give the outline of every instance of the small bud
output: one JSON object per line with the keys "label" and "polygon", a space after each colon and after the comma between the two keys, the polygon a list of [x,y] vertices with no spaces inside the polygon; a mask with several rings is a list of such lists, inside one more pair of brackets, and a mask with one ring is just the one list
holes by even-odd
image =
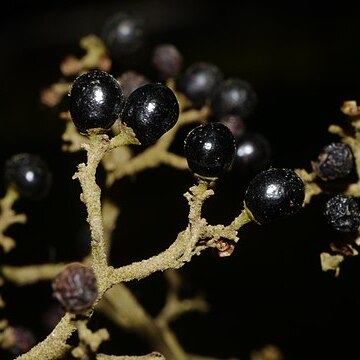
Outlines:
{"label": "small bud", "polygon": [[230,256],[233,252],[235,248],[234,244],[233,243],[223,239],[220,239],[217,243],[217,248],[219,257],[225,257]]}

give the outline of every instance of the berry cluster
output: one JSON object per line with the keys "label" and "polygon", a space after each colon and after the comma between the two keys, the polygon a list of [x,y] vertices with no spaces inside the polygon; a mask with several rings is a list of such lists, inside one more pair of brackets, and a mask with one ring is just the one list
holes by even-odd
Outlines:
{"label": "berry cluster", "polygon": [[[37,346],[31,349],[25,340],[11,350],[28,351],[31,358],[39,358],[45,350],[44,358],[60,358],[68,351],[72,357],[84,359],[97,354],[101,342],[110,338],[106,328],[93,332],[87,325],[94,310],[101,311],[118,325],[136,331],[171,359],[187,356],[174,335],[169,336],[168,321],[179,314],[206,306],[197,298],[181,299],[180,281],[176,278],[170,281],[168,300],[158,318],[152,318],[132,296],[123,283],[141,279],[155,272],[177,269],[190,262],[193,256],[209,248],[216,249],[220,257],[231,256],[238,240],[238,230],[247,223],[265,225],[300,212],[306,198],[306,187],[303,179],[294,169],[271,166],[271,146],[265,135],[247,129],[248,121],[254,116],[259,102],[257,93],[251,83],[239,77],[226,77],[216,65],[210,62],[197,62],[183,68],[184,60],[178,48],[170,43],[157,44],[152,50],[149,63],[157,75],[150,76],[131,68],[132,60],[142,49],[145,34],[143,20],[123,12],[111,17],[105,24],[99,37],[87,37],[81,41],[86,54],[81,58],[67,57],[60,66],[63,77],[60,82],[42,93],[42,102],[50,106],[56,106],[64,99],[68,100],[68,109],[58,117],[67,121],[63,137],[70,151],[86,150],[87,160],[78,166],[73,178],[79,180],[82,192],[80,198],[86,207],[88,227],[87,238],[90,250],[81,260],[65,264],[45,264],[40,271],[32,269],[31,278],[51,280],[51,291],[62,311],[53,332]],[[118,212],[117,203],[107,199],[111,192],[101,192],[97,182],[97,169],[100,163],[105,171],[107,188],[122,177],[164,164],[187,171],[194,183],[184,195],[189,205],[188,225],[166,250],[145,260],[118,267],[109,264],[110,246]],[[46,163],[36,155],[26,153],[13,156],[5,165],[5,178],[8,188],[27,199],[41,199],[49,192],[52,178]],[[243,199],[239,201],[239,213],[228,225],[220,224],[212,225],[203,217],[202,208],[206,200],[214,194],[215,185],[224,175],[238,173],[247,187]],[[329,156],[320,157],[314,168],[324,182],[334,177],[345,177],[351,170],[353,158],[342,143],[325,150]],[[355,219],[359,211],[352,197],[340,199],[341,203],[328,203],[326,213],[330,223],[336,224],[341,231],[355,231],[358,225]],[[172,152],[171,146],[181,126],[191,126],[182,140],[181,152]],[[76,329],[78,336],[76,346],[64,343]],[[341,219],[333,219],[341,211]]]}

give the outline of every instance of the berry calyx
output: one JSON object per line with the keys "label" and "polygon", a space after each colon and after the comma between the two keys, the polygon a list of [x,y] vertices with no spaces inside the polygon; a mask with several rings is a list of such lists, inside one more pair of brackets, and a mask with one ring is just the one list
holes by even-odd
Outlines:
{"label": "berry calyx", "polygon": [[323,147],[316,161],[312,163],[313,169],[319,178],[325,181],[331,181],[343,178],[350,174],[354,166],[354,159],[353,154],[351,148],[347,144],[340,142],[333,142]]}
{"label": "berry calyx", "polygon": [[244,119],[248,118],[254,112],[258,102],[257,95],[252,85],[247,81],[237,78],[230,78],[225,80],[218,86],[211,99],[211,108],[214,118],[220,118],[226,115],[236,115],[241,117]]}
{"label": "berry calyx", "polygon": [[211,63],[203,62],[198,63],[194,63],[187,68],[184,73],[180,74],[177,80],[176,89],[184,94],[192,103],[193,107],[198,109],[205,105],[207,101],[209,101],[211,97],[223,79],[223,74],[217,66]]}
{"label": "berry calyx", "polygon": [[104,132],[111,128],[115,121],[119,117],[124,105],[125,98],[119,83],[112,75],[104,71],[98,70],[91,70],[86,73],[81,75],[75,79],[69,93],[70,101],[69,108],[71,117],[74,124],[80,133],[88,134],[90,130],[99,133]]}
{"label": "berry calyx", "polygon": [[20,153],[12,156],[5,162],[4,171],[5,182],[7,186],[11,186],[23,197],[30,200],[42,200],[48,193],[52,184],[52,175],[47,164],[43,158],[38,155],[30,153]]}
{"label": "berry calyx", "polygon": [[96,299],[98,292],[96,277],[92,269],[78,262],[74,262],[66,266],[54,279],[52,283],[53,296],[59,301],[66,311],[71,313],[80,314],[88,310],[90,310]]}
{"label": "berry calyx", "polygon": [[302,208],[305,195],[304,184],[302,180],[293,170],[285,168],[269,168],[258,173],[250,182],[245,193],[244,200],[244,205],[250,216],[253,220],[259,224],[265,224],[296,213]]}
{"label": "berry calyx", "polygon": [[149,83],[139,87],[131,93],[127,99],[121,118],[122,122],[132,128],[137,138],[142,145],[149,145],[155,142],[175,125],[179,116],[179,103],[173,91],[167,86],[160,83]]}
{"label": "berry calyx", "polygon": [[325,204],[324,215],[329,225],[338,231],[346,233],[355,232],[358,230],[360,223],[360,209],[359,205],[354,197],[348,195],[338,194],[329,199]]}
{"label": "berry calyx", "polygon": [[224,174],[230,167],[234,158],[235,152],[235,138],[227,126],[223,124],[215,122],[211,122],[204,125],[200,125],[192,129],[187,135],[184,141],[184,150],[189,168],[194,174],[203,178],[216,178]]}

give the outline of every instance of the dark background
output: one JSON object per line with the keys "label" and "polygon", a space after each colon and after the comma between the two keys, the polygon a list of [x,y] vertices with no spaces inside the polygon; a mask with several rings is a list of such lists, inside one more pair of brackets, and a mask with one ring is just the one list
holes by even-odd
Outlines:
{"label": "dark background", "polygon": [[[344,100],[359,99],[360,88],[358,66],[360,59],[358,14],[359,6],[350,6],[345,2],[323,3],[319,2],[203,1],[60,1],[41,4],[12,1],[7,12],[2,12],[0,24],[0,93],[0,166],[14,153],[26,151],[40,153],[48,162],[55,178],[51,192],[41,203],[18,202],[15,208],[28,214],[28,224],[13,227],[8,231],[19,243],[10,254],[3,254],[0,262],[19,265],[80,259],[82,252],[78,244],[87,214],[79,198],[79,184],[71,178],[84,154],[61,153],[61,135],[64,125],[57,117],[57,112],[42,106],[39,101],[39,91],[59,79],[59,64],[66,55],[79,53],[78,40],[89,33],[99,34],[106,19],[115,12],[122,10],[134,12],[145,19],[148,51],[158,42],[173,42],[183,53],[185,66],[204,60],[218,65],[226,77],[240,77],[252,82],[259,98],[259,108],[247,126],[266,135],[273,147],[272,165],[295,168],[308,167],[323,145],[334,138],[327,133],[328,124],[344,121],[339,107]],[[189,293],[199,289],[213,306],[208,314],[190,314],[173,324],[185,348],[190,352],[221,358],[238,357],[245,360],[251,351],[267,344],[279,345],[287,360],[304,359],[351,359],[359,357],[358,334],[360,291],[358,276],[360,271],[358,258],[346,260],[339,278],[321,271],[319,255],[336,235],[326,225],[322,217],[323,198],[319,197],[297,215],[268,226],[248,225],[239,231],[240,241],[231,257],[220,258],[210,251],[206,251],[181,270]],[[186,223],[187,205],[182,195],[193,182],[191,173],[161,167],[118,182],[114,190],[122,211],[116,232],[112,262],[118,265],[153,255],[167,247]],[[39,340],[48,334],[43,318],[44,310],[52,303],[49,283],[41,283],[19,289],[7,283],[2,290],[7,306],[3,313],[12,323],[30,327]],[[216,194],[204,207],[204,216],[212,223],[227,223],[239,213],[247,181],[229,175],[218,181]],[[116,354],[141,354],[152,349],[132,335],[116,329],[99,316],[94,316],[95,326],[107,325],[112,330],[112,341],[102,350]],[[166,288],[160,273],[130,285],[137,296],[153,314],[161,307],[162,293]],[[133,65],[150,73],[146,56]]]}

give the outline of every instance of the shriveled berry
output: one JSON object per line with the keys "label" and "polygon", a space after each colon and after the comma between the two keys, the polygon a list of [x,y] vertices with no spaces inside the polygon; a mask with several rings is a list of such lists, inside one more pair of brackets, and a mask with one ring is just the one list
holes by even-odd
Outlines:
{"label": "shriveled berry", "polygon": [[96,277],[92,269],[78,262],[74,262],[66,266],[64,270],[55,277],[52,283],[53,296],[57,299],[67,312],[78,314],[82,313],[90,309],[96,299],[98,292]]}
{"label": "shriveled berry", "polygon": [[348,195],[338,194],[329,199],[325,204],[324,215],[326,219],[328,224],[333,227],[336,231],[347,233],[354,232],[358,230],[360,223],[360,208],[358,203],[354,197]]}
{"label": "shriveled berry", "polygon": [[340,179],[345,177],[350,174],[354,166],[354,161],[353,154],[351,148],[347,144],[340,142],[333,142],[323,147],[316,161],[312,163],[313,169],[315,171],[319,178],[325,181],[330,181]]}
{"label": "shriveled berry", "polygon": [[148,83],[150,83],[150,81],[142,74],[132,70],[128,70],[124,72],[123,72],[119,78],[118,79],[119,82],[124,95],[127,98],[133,91],[139,87]]}
{"label": "shriveled berry", "polygon": [[211,100],[211,109],[214,117],[220,118],[226,115],[236,115],[245,119],[252,115],[256,108],[258,101],[257,95],[252,85],[248,81],[238,78],[230,78],[223,81],[216,89]]}
{"label": "shriveled berry", "polygon": [[216,122],[211,122],[204,125],[200,125],[192,129],[187,135],[184,142],[184,151],[188,164],[189,168],[194,174],[204,178],[217,178],[226,172],[230,167],[234,158],[235,152],[235,139],[228,127],[223,124]]}
{"label": "shriveled berry", "polygon": [[48,194],[52,184],[52,175],[46,162],[42,157],[36,154],[28,153],[20,153],[12,156],[5,162],[4,171],[4,175],[7,186],[12,186],[21,196],[30,200],[41,200]]}
{"label": "shriveled berry", "polygon": [[153,66],[157,71],[161,78],[165,80],[177,77],[182,67],[183,59],[182,55],[175,45],[171,44],[165,43],[163,44],[158,44],[154,49],[152,55],[151,62]]}
{"label": "shriveled berry", "polygon": [[142,145],[149,145],[155,142],[165,133],[171,129],[177,122],[179,114],[179,103],[173,91],[167,86],[160,83],[148,83],[134,90],[129,96],[126,102],[121,118],[123,123],[132,128],[137,138]]}
{"label": "shriveled berry", "polygon": [[240,174],[248,177],[253,176],[259,172],[268,168],[270,164],[272,153],[272,148],[268,139],[262,134],[258,132],[246,132],[240,137],[236,138],[237,147],[233,164],[232,169]]}
{"label": "shriveled berry", "polygon": [[218,86],[219,86],[223,79],[223,74],[217,66],[211,63],[203,62],[191,64],[184,73],[180,74],[177,80],[176,89],[184,94],[192,103],[195,108],[201,108],[212,96]]}
{"label": "shriveled berry", "polygon": [[116,60],[120,58],[134,53],[142,46],[144,37],[144,25],[142,19],[129,13],[119,12],[108,18],[105,23],[101,32],[101,37],[107,47],[110,57]]}
{"label": "shriveled berry", "polygon": [[79,132],[86,134],[90,130],[101,132],[107,131],[114,123],[119,116],[123,108],[125,99],[119,82],[110,74],[104,71],[95,69],[88,72],[77,77],[73,83],[69,93],[70,99],[69,107],[71,118]]}
{"label": "shriveled berry", "polygon": [[256,175],[250,182],[245,193],[244,200],[245,209],[247,210],[254,221],[260,224],[265,224],[296,213],[301,209],[305,197],[304,184],[302,180],[293,170],[285,168],[271,168],[262,171]]}

